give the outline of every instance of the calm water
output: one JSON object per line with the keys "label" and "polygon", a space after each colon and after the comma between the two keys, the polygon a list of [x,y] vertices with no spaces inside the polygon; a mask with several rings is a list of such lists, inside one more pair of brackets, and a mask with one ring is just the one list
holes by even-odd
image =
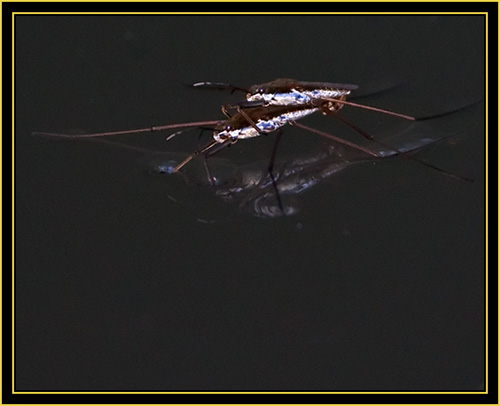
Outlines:
{"label": "calm water", "polygon": [[[363,94],[398,85],[392,90],[359,101],[417,116],[429,116],[471,103],[484,97],[484,22],[482,17],[252,16],[16,17],[16,390],[480,390],[484,381],[484,113],[482,104],[447,117],[413,125],[369,112],[344,109],[346,115],[366,130],[401,147],[420,139],[458,133],[455,137],[420,151],[418,158],[475,180],[471,183],[452,179],[406,158],[356,162],[288,201],[298,212],[288,217],[262,218],[240,209],[241,200],[225,201],[205,184],[194,163],[187,183],[182,177],[156,173],[161,165],[186,156],[201,143],[195,130],[165,144],[165,134],[149,134],[112,139],[140,148],[136,150],[98,143],[31,138],[31,131],[106,131],[221,118],[220,104],[237,100],[242,95],[191,89],[183,85],[204,79],[244,85],[265,82],[280,77],[358,84]],[[265,166],[274,141],[272,136],[240,143],[213,158],[215,167],[231,180],[235,170]],[[285,131],[278,155],[282,165],[329,147],[326,139],[291,127]],[[333,119],[317,116],[303,122],[357,142],[361,139]]]}

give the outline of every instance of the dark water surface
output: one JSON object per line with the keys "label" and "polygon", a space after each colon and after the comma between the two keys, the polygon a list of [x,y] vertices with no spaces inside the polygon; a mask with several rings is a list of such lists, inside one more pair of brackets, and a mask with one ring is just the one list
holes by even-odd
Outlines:
{"label": "dark water surface", "polygon": [[[475,179],[473,183],[447,177],[412,160],[400,158],[359,162],[348,154],[346,168],[287,201],[298,211],[292,216],[263,219],[242,208],[242,198],[225,201],[208,186],[195,162],[188,178],[157,173],[170,159],[178,162],[210,136],[189,132],[165,144],[166,133],[112,138],[142,150],[126,149],[103,143],[35,138],[31,131],[98,132],[221,118],[220,105],[241,98],[241,94],[191,89],[182,85],[208,79],[244,85],[264,82],[280,77],[359,84],[361,94],[401,85],[358,101],[417,116],[437,114],[484,98],[484,18],[480,16],[16,16],[16,390],[481,390],[484,384],[484,105],[479,105],[450,116],[413,124],[365,111],[343,109],[358,126],[403,148],[416,140],[458,134],[422,150],[417,157],[455,173]],[[245,168],[265,167],[273,144],[273,135],[239,143],[214,157],[213,166],[231,181]],[[278,154],[280,166],[328,148],[328,140],[296,128],[286,128]],[[357,142],[362,138],[331,118],[316,116],[303,122]]]}

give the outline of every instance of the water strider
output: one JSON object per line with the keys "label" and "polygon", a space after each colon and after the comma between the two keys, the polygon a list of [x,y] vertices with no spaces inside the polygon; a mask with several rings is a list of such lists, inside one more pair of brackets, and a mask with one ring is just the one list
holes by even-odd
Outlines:
{"label": "water strider", "polygon": [[[277,134],[267,169],[273,185],[280,207],[282,207],[273,168],[284,125],[290,124],[348,146],[371,156],[382,157],[377,152],[333,135],[299,123],[298,120],[317,112],[337,118],[341,122],[371,141],[387,148],[396,154],[404,154],[404,152],[383,143],[337,114],[346,105],[390,115],[413,121],[430,118],[416,119],[410,116],[370,106],[350,102],[345,99],[359,86],[324,82],[306,82],[283,78],[266,83],[252,86],[247,89],[217,82],[196,82],[193,87],[224,88],[246,92],[246,99],[240,103],[222,106],[226,119],[166,125],[132,130],[74,135],[38,132],[33,134],[46,136],[72,138],[87,138],[161,131],[169,129],[207,127],[213,131],[213,140],[190,154],[171,171],[178,172],[198,155],[204,157],[208,179],[213,179],[206,161],[210,157],[226,147],[238,141],[272,133]],[[470,181],[470,179],[453,174],[409,155],[404,156],[449,176]],[[180,131],[171,135],[167,140],[180,133]]]}
{"label": "water strider", "polygon": [[[336,114],[344,105],[348,105],[399,117],[411,121],[416,121],[414,117],[370,106],[349,102],[345,99],[352,91],[358,89],[358,85],[323,82],[308,82],[285,78],[280,78],[273,81],[244,88],[220,82],[197,82],[191,86],[196,87],[215,88],[237,90],[246,92],[246,101],[232,105],[222,105],[222,110],[228,119],[215,127],[213,134],[214,141],[204,146],[189,156],[175,168],[174,172],[178,171],[195,157],[201,154],[208,157],[222,148],[239,140],[251,138],[277,131],[278,132],[268,168],[271,178],[273,178],[272,170],[277,149],[281,137],[280,128],[287,124],[291,124],[306,130],[358,149],[370,155],[377,156],[373,151],[329,134],[298,123],[296,121],[316,112],[321,112],[325,115],[333,116],[366,138],[398,153],[402,152],[386,144],[376,140],[369,134]],[[468,180],[457,175],[452,174],[433,165],[411,157],[422,164],[450,176]],[[233,109],[237,111],[233,114],[229,113]]]}
{"label": "water strider", "polygon": [[416,120],[413,117],[373,107],[345,101],[347,97],[353,91],[359,89],[358,85],[323,82],[311,82],[299,81],[287,78],[280,78],[266,83],[249,86],[247,89],[229,84],[218,82],[198,82],[192,85],[193,87],[208,88],[230,89],[233,91],[237,90],[246,92],[246,102],[241,102],[234,105],[227,105],[223,106],[223,112],[227,113],[229,109],[233,108],[267,106],[300,106],[313,105],[327,101],[329,110],[334,111],[339,110],[344,104],[359,107],[401,117],[410,120]]}
{"label": "water strider", "polygon": [[313,100],[326,97],[329,98],[338,98],[348,96],[352,90],[358,90],[358,85],[321,82],[307,82],[286,78],[281,78],[262,84],[253,85],[247,88],[240,87],[229,84],[217,82],[198,82],[192,85],[193,87],[208,88],[214,88],[236,90],[246,92],[246,101],[262,105],[277,105],[286,106],[307,104]]}

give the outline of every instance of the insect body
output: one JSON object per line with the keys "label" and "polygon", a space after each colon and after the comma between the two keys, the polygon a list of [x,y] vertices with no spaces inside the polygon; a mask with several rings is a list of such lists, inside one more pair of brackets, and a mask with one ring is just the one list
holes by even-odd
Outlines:
{"label": "insect body", "polygon": [[239,104],[241,107],[278,105],[282,106],[303,105],[310,103],[315,100],[327,98],[344,98],[354,90],[358,89],[358,85],[323,82],[312,82],[298,81],[294,79],[284,78],[280,78],[269,82],[255,85],[245,88],[218,82],[198,82],[192,85],[194,87],[212,88],[238,90],[246,93],[246,99],[248,103],[243,102]]}
{"label": "insect body", "polygon": [[276,138],[268,169],[271,176],[275,157],[281,134],[280,129],[287,124],[292,124],[326,137],[361,151],[369,155],[378,156],[373,151],[330,134],[315,130],[303,125],[299,125],[296,121],[323,109],[327,109],[332,115],[335,108],[331,103],[336,101],[332,98],[331,101],[318,101],[310,104],[277,106],[273,105],[262,107],[238,108],[237,113],[230,117],[225,121],[219,123],[214,127],[213,136],[214,140],[194,152],[174,168],[172,172],[178,172],[196,156],[203,155],[206,159],[225,147],[236,142],[241,139],[247,139],[274,132],[278,134]]}
{"label": "insect body", "polygon": [[229,110],[234,108],[240,113],[242,108],[246,108],[260,106],[295,106],[307,109],[311,107],[316,107],[321,109],[324,114],[336,113],[345,105],[349,105],[403,118],[409,120],[415,120],[415,118],[410,116],[370,106],[357,104],[346,100],[348,95],[353,91],[358,89],[358,85],[323,82],[308,82],[285,78],[281,78],[273,81],[262,84],[250,86],[247,91],[242,88],[227,84],[211,82],[199,82],[192,85],[195,87],[215,87],[220,88],[226,87],[235,90],[242,90],[246,91],[246,101],[232,105],[226,105],[222,106],[222,111],[226,116],[231,117]]}
{"label": "insect body", "polygon": [[273,81],[258,85],[251,86],[248,90],[246,97],[247,101],[252,102],[261,102],[266,105],[284,105],[288,106],[297,105],[306,105],[318,100],[333,99],[343,100],[354,90],[358,89],[358,85],[321,82],[306,82],[285,78],[281,78]]}
{"label": "insect body", "polygon": [[[173,172],[177,172],[198,155],[202,155],[206,158],[214,154],[226,146],[234,143],[241,139],[253,138],[261,135],[279,131],[284,125],[292,123],[299,119],[318,111],[317,107],[292,106],[271,106],[267,107],[255,107],[244,109],[239,109],[238,112],[226,120],[217,124],[214,129],[213,134],[213,141],[195,151],[173,169]],[[280,138],[279,134],[275,141],[276,149]],[[272,169],[274,158],[272,158],[269,168]]]}
{"label": "insect body", "polygon": [[300,106],[306,110],[308,105],[317,107],[321,105],[329,110],[334,112],[340,110],[344,104],[350,104],[345,101],[347,96],[354,90],[358,89],[358,85],[323,82],[311,82],[299,81],[287,78],[281,78],[265,83],[251,86],[247,89],[219,82],[200,82],[193,84],[193,87],[218,88],[229,88],[233,91],[238,90],[246,92],[246,101],[235,104],[222,106],[222,111],[227,117],[231,117],[230,110],[235,109],[240,113],[242,108],[277,106]]}
{"label": "insect body", "polygon": [[267,134],[275,131],[287,124],[291,122],[312,114],[319,109],[315,107],[305,108],[300,108],[294,105],[289,106],[254,107],[241,110],[225,121],[215,127],[213,135],[214,140],[218,142],[224,142],[231,139],[234,142],[239,139],[244,139],[256,137],[263,134]]}

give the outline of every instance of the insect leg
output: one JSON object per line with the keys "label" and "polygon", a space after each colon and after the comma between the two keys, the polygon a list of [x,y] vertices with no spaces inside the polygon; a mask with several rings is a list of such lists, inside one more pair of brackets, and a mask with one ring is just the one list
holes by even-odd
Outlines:
{"label": "insect leg", "polygon": [[[366,109],[385,114],[390,115],[396,116],[408,120],[413,121],[417,120],[414,117],[391,111],[382,109],[376,107],[355,103],[344,100],[329,98],[324,98],[319,100],[323,100],[340,104],[350,105],[351,106]],[[325,109],[332,113],[332,111],[321,105],[318,106],[326,113]],[[319,105],[316,102],[315,105]]]}
{"label": "insect leg", "polygon": [[381,141],[376,140],[373,136],[367,133],[363,130],[359,128],[347,120],[339,116],[338,114],[331,111],[324,107],[323,110],[326,114],[330,115],[351,128],[363,136],[371,141],[380,145],[394,152],[399,155],[401,155],[408,159],[418,162],[447,176],[467,181],[472,182],[473,180],[469,178],[454,174],[436,166],[428,163],[408,154],[397,149]]}
{"label": "insect leg", "polygon": [[175,167],[172,172],[173,173],[179,172],[184,166],[192,160],[199,155],[203,155],[205,168],[207,173],[207,177],[210,183],[214,186],[215,184],[215,180],[210,171],[207,163],[207,159],[215,154],[227,146],[231,145],[233,143],[237,140],[228,139],[221,143],[214,140],[202,147],[196,150]]}
{"label": "insect leg", "polygon": [[215,146],[215,145],[219,144],[221,144],[214,140],[202,147],[196,150],[175,167],[172,172],[177,172],[188,163],[197,156],[205,153]]}
{"label": "insect leg", "polygon": [[177,131],[177,132],[172,133],[165,138],[166,141],[169,141],[175,137],[181,134],[185,133],[189,131],[198,129],[201,130],[198,138],[202,138],[201,137],[204,131],[214,131],[214,127],[203,127],[199,126],[201,127],[194,127]]}
{"label": "insect leg", "polygon": [[276,137],[274,142],[268,167],[268,171],[272,182],[273,187],[275,191],[279,207],[282,212],[284,211],[276,180],[273,173],[274,165],[280,140],[282,135],[282,131],[280,128],[276,133]]}
{"label": "insect leg", "polygon": [[235,104],[227,104],[222,106],[221,109],[223,113],[226,117],[231,118],[232,114],[228,111],[236,109],[240,114],[242,108],[246,108],[259,107],[266,106],[266,103],[263,101],[242,101],[242,102]]}
{"label": "insect leg", "polygon": [[227,89],[231,90],[231,94],[232,93],[236,91],[241,91],[247,93],[249,92],[249,90],[244,88],[226,83],[218,82],[211,82],[208,81],[204,82],[198,82],[191,85],[193,87],[202,88],[217,89],[222,90]]}
{"label": "insect leg", "polygon": [[296,121],[291,120],[288,124],[293,125],[303,129],[314,133],[330,139],[337,142],[358,150],[369,155],[376,157],[381,157],[380,155],[373,151],[369,149],[330,134],[302,124]]}
{"label": "insect leg", "polygon": [[221,108],[222,112],[227,118],[231,118],[232,116],[229,112],[229,110],[234,106],[226,105],[222,105]]}
{"label": "insect leg", "polygon": [[237,141],[237,139],[235,140],[227,140],[205,151],[203,155],[204,159],[204,164],[207,175],[209,181],[212,186],[215,186],[215,179],[212,175],[208,164],[208,159],[226,147],[230,145],[231,145]]}
{"label": "insect leg", "polygon": [[255,130],[261,135],[267,135],[267,133],[266,133],[260,129],[252,118],[246,113],[244,109],[243,110],[240,106],[236,106],[237,110]]}
{"label": "insect leg", "polygon": [[108,132],[99,133],[79,134],[65,134],[59,133],[37,132],[33,132],[32,135],[37,136],[42,136],[64,138],[90,138],[107,136],[118,135],[131,134],[151,132],[156,132],[176,128],[196,127],[216,125],[220,123],[220,121],[214,121],[209,121],[186,123],[168,125],[156,126],[145,128],[129,130]]}

